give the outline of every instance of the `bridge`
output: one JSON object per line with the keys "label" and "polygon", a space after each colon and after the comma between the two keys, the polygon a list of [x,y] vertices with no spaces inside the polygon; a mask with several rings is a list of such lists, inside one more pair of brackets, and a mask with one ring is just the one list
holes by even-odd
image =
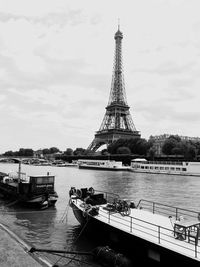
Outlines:
{"label": "bridge", "polygon": [[22,163],[27,160],[34,159],[36,158],[32,157],[10,157],[0,156],[0,163],[3,162],[8,162],[17,163],[22,162]]}

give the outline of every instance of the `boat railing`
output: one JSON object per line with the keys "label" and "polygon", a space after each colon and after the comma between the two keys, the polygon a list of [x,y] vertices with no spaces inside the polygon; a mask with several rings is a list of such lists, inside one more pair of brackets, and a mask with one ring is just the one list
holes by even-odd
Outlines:
{"label": "boat railing", "polygon": [[168,247],[172,247],[181,253],[184,251],[184,253],[191,257],[198,258],[200,257],[199,253],[200,247],[197,243],[191,243],[189,244],[187,240],[182,240],[182,241],[175,239],[175,234],[173,224],[170,229],[141,219],[130,216],[119,216],[119,213],[115,213],[101,209],[101,215],[107,223],[112,225],[117,228],[121,230],[132,234],[139,237],[155,243],[162,246]]}
{"label": "boat railing", "polygon": [[154,202],[143,199],[142,199],[138,202],[137,207],[138,208],[146,210],[147,210],[155,214],[157,214],[174,217],[177,221],[179,218],[190,219],[199,219],[200,217],[200,213],[196,211],[189,210],[178,207],[176,207],[159,203],[158,202]]}
{"label": "boat railing", "polygon": [[20,177],[20,180],[26,181],[27,179],[26,173],[22,172],[19,173],[19,172],[14,173],[16,172],[10,172],[9,175],[10,178],[13,179],[19,179]]}

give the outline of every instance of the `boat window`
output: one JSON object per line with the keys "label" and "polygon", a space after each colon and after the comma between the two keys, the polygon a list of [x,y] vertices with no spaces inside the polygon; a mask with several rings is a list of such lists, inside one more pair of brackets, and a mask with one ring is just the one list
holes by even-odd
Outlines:
{"label": "boat window", "polygon": [[180,171],[180,168],[176,168],[177,171]]}
{"label": "boat window", "polygon": [[48,180],[49,183],[54,183],[54,177],[49,177]]}
{"label": "boat window", "polygon": [[37,178],[36,183],[38,184],[42,184],[42,178]]}
{"label": "boat window", "polygon": [[141,169],[144,169],[144,166],[141,166]]}
{"label": "boat window", "polygon": [[175,168],[173,167],[171,167],[170,170],[175,170]]}
{"label": "boat window", "polygon": [[150,169],[153,169],[152,165],[151,167],[150,165]]}
{"label": "boat window", "polygon": [[160,170],[164,170],[164,167],[160,167]]}
{"label": "boat window", "polygon": [[47,184],[54,183],[54,177],[37,177],[36,182],[36,184]]}
{"label": "boat window", "polygon": [[160,169],[157,167],[155,167],[155,169]]}
{"label": "boat window", "polygon": [[145,169],[149,169],[149,166],[145,166]]}
{"label": "boat window", "polygon": [[187,169],[186,168],[182,168],[182,171],[187,171]]}
{"label": "boat window", "polygon": [[169,167],[165,167],[165,170],[169,170]]}

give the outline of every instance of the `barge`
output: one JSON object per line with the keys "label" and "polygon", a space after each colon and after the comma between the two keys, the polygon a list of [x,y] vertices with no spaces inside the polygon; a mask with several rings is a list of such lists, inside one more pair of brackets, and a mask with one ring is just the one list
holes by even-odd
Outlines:
{"label": "barge", "polygon": [[35,208],[39,208],[43,209],[52,206],[54,206],[57,200],[58,196],[54,188],[55,176],[53,176],[48,173],[45,175],[30,176],[26,176],[26,174],[21,172],[21,161],[19,164],[19,169],[17,173],[0,173],[0,194],[5,198],[10,200],[14,203],[18,203],[22,205]]}
{"label": "barge", "polygon": [[134,266],[136,261],[141,263],[142,266],[146,264],[154,266],[191,266],[200,266],[200,250],[199,237],[200,215],[198,212],[162,204],[142,199],[135,205],[133,201],[121,200],[118,195],[95,190],[92,188],[85,188],[77,189],[73,187],[69,190],[70,200],[70,205],[76,218],[80,224],[84,227],[84,231],[96,238],[103,237],[101,244],[113,248],[129,258]]}

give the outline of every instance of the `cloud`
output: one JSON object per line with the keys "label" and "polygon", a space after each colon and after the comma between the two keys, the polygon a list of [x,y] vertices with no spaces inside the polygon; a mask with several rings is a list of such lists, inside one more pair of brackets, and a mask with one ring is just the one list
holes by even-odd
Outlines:
{"label": "cloud", "polygon": [[[20,20],[23,20],[28,22],[29,23],[33,23],[37,25],[43,25],[49,27],[57,25],[57,26],[62,27],[66,26],[68,24],[72,26],[76,26],[82,23],[85,19],[84,15],[82,14],[82,10],[78,9],[76,10],[66,10],[66,12],[52,12],[45,15],[38,16],[38,15],[33,16],[19,15],[14,15],[11,13],[4,13],[0,12],[0,21],[5,22],[13,21],[16,22]],[[98,23],[99,19],[98,21],[95,17],[92,21],[94,23]]]}
{"label": "cloud", "polygon": [[199,132],[198,125],[200,95],[199,91],[200,81],[199,75],[200,65],[200,34],[199,5],[198,1],[164,1],[157,0],[127,1],[126,5],[120,1],[103,1],[98,2],[89,0],[82,1],[54,0],[33,0],[0,1],[0,114],[2,122],[2,142],[0,146],[3,151],[8,146],[14,149],[20,146],[47,147],[52,144],[62,147],[87,147],[99,128],[106,110],[111,85],[114,49],[115,45],[114,35],[118,26],[118,18],[120,18],[120,28],[124,35],[122,46],[126,94],[135,125],[147,139],[150,134],[163,134],[166,130],[176,134],[176,131],[194,136]]}

